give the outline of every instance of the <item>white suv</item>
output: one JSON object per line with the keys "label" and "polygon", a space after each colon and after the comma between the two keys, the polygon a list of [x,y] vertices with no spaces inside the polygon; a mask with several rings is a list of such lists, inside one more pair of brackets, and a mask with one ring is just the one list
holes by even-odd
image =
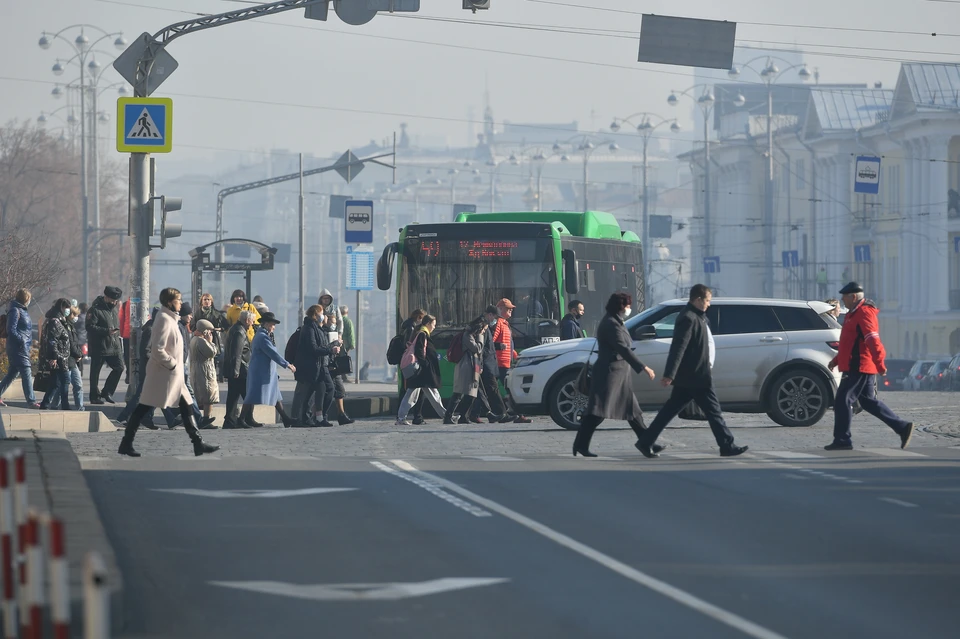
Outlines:
{"label": "white suv", "polygon": [[[839,372],[830,372],[827,365],[836,354],[839,343],[840,326],[827,312],[831,307],[823,302],[748,298],[714,298],[706,314],[715,339],[716,355],[713,376],[716,393],[724,411],[749,413],[766,412],[773,421],[784,426],[809,426],[818,422],[832,405],[840,378]],[[574,382],[595,343],[594,338],[583,338],[524,349],[505,381],[521,414],[549,414],[558,425],[568,429],[577,429],[587,398],[576,391]],[[642,408],[661,407],[671,390],[660,385],[659,376],[663,372],[673,336],[674,323],[687,301],[676,299],[659,304],[627,320],[626,326],[633,339],[633,349],[640,359],[658,374],[654,382],[643,375],[632,375],[634,389]]]}

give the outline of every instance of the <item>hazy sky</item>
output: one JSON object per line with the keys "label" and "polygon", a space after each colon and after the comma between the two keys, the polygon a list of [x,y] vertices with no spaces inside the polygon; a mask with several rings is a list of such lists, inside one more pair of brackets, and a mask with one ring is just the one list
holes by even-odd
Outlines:
{"label": "hazy sky", "polygon": [[[932,0],[726,0],[665,0],[646,2],[630,0],[492,0],[492,10],[475,14],[460,9],[461,0],[422,0],[419,14],[378,15],[372,22],[355,28],[340,21],[331,9],[328,22],[305,21],[302,10],[203,31],[174,40],[167,49],[181,63],[178,71],[154,94],[175,99],[175,159],[210,157],[213,151],[279,148],[325,155],[335,150],[390,136],[404,120],[412,136],[446,137],[452,145],[467,143],[469,108],[481,119],[484,83],[488,82],[496,119],[518,122],[580,122],[583,128],[606,127],[612,117],[647,110],[671,116],[665,99],[671,89],[685,89],[694,82],[689,69],[636,63],[641,12],[738,21],[738,44],[803,48],[810,66],[819,67],[822,82],[896,82],[897,60],[955,61],[941,52],[957,49],[960,25],[960,3]],[[53,32],[81,22],[112,32],[123,31],[128,40],[200,13],[216,13],[243,8],[239,3],[220,0],[0,0],[0,121],[31,118],[58,105],[50,95],[55,78],[50,70],[56,58],[72,55],[62,42],[45,51],[36,46],[42,30]],[[104,93],[104,106],[115,117],[115,92]],[[896,33],[817,29],[810,27],[888,30]],[[110,39],[100,45],[105,52],[117,55]],[[113,138],[114,124],[100,134]],[[60,79],[75,78],[79,72],[72,70]],[[931,37],[943,27],[953,32]],[[104,77],[119,80],[111,69]],[[78,30],[67,31],[72,41]]]}

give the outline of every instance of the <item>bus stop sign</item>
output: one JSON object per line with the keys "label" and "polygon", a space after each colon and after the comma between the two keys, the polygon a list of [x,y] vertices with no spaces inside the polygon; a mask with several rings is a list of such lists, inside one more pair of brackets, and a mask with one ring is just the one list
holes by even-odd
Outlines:
{"label": "bus stop sign", "polygon": [[347,200],[344,204],[344,215],[345,243],[350,244],[373,244],[373,200]]}

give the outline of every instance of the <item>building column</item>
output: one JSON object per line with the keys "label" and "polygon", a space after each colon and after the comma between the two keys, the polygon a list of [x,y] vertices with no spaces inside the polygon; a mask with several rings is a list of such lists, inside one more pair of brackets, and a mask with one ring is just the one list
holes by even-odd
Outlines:
{"label": "building column", "polygon": [[[947,205],[942,203],[947,201],[950,163],[941,161],[935,162],[927,161],[927,166],[929,177],[928,208],[929,214],[927,226],[932,236],[932,242],[927,254],[930,278],[928,282],[929,308],[930,312],[945,312],[949,310],[949,279],[950,259],[953,248],[950,244],[947,228]],[[928,141],[929,158],[935,160],[948,160],[948,138],[935,138]]]}

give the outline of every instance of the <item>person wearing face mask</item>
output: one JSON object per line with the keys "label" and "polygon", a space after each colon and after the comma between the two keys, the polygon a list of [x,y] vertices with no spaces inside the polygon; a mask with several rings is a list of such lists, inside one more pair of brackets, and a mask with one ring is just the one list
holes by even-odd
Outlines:
{"label": "person wearing face mask", "polygon": [[585,336],[584,332],[579,322],[580,318],[584,316],[584,304],[579,300],[571,300],[568,305],[568,314],[562,318],[560,328],[560,341],[581,338]]}
{"label": "person wearing face mask", "polygon": [[[81,313],[80,309],[75,304],[75,300],[71,300],[70,314],[67,318],[66,326],[70,341],[69,346],[70,355],[67,361],[69,380],[73,390],[74,408],[78,411],[84,411],[82,377],[81,370],[83,358],[83,354],[77,331],[77,326]],[[60,407],[61,399],[59,394],[54,394],[50,403],[50,409],[56,409]],[[63,411],[68,409],[67,405],[62,407]]]}
{"label": "person wearing face mask", "polygon": [[[0,383],[0,395],[2,395],[19,374],[21,378],[24,397],[31,408],[39,408],[33,389],[33,379],[30,355],[33,340],[32,335],[33,325],[27,309],[32,297],[30,291],[26,289],[20,289],[16,294],[15,299],[11,301],[8,311],[5,317],[7,325],[6,352],[8,359],[8,372]],[[1,397],[0,406],[6,406]]]}
{"label": "person wearing face mask", "polygon": [[587,406],[582,416],[581,423],[573,444],[573,456],[596,457],[588,448],[594,432],[601,422],[607,418],[627,421],[639,439],[645,434],[643,415],[633,391],[630,369],[654,379],[656,373],[644,364],[633,352],[631,338],[623,322],[631,313],[632,297],[625,293],[614,293],[606,303],[606,313],[597,326],[596,341],[597,360],[593,365]]}
{"label": "person wearing face mask", "polygon": [[67,363],[70,356],[70,337],[66,326],[70,311],[70,300],[63,298],[58,298],[46,313],[42,333],[42,337],[38,363],[40,371],[48,371],[51,375],[51,383],[41,403],[41,409],[49,408],[52,398],[57,395],[64,409],[68,408],[68,395],[70,383],[70,377]]}
{"label": "person wearing face mask", "polygon": [[499,316],[497,306],[489,305],[485,310],[483,316],[485,323],[482,333],[483,347],[480,355],[481,365],[480,380],[478,390],[477,400],[473,402],[469,421],[476,423],[483,423],[480,417],[481,411],[485,412],[489,422],[494,423],[499,422],[507,411],[500,395],[498,380],[499,369],[497,359],[497,354],[493,340],[493,331],[497,324]]}
{"label": "person wearing face mask", "polygon": [[[116,403],[112,396],[115,391],[124,371],[118,304],[122,296],[122,290],[114,286],[107,286],[102,296],[98,297],[87,312],[86,323],[91,361],[90,374],[90,404]],[[105,363],[111,371],[101,390],[99,384],[100,372]]]}

